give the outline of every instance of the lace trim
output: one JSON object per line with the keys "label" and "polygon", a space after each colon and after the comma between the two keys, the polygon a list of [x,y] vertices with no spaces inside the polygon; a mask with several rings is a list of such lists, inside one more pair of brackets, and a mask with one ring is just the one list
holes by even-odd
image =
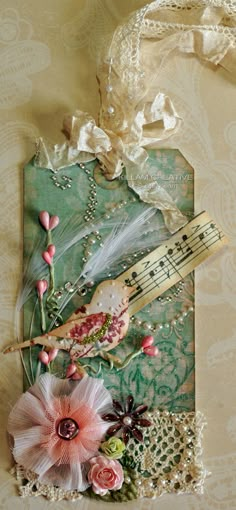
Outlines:
{"label": "lace trim", "polygon": [[[132,483],[136,485],[138,498],[146,497],[151,498],[159,496],[165,493],[202,493],[205,480],[207,473],[202,464],[202,434],[205,421],[201,413],[185,412],[176,414],[165,411],[161,412],[157,410],[145,415],[154,424],[144,432],[144,443],[138,443],[134,439],[130,439],[124,460],[125,466],[129,471]],[[76,491],[66,491],[54,486],[41,484],[36,474],[16,464],[12,471],[19,484],[20,495],[24,497],[33,496],[43,496],[52,501],[68,500],[73,501],[81,499],[84,495]]]}
{"label": "lace trim", "polygon": [[44,485],[38,481],[38,475],[29,470],[27,470],[22,466],[17,463],[11,471],[11,472],[16,478],[19,484],[19,492],[22,497],[34,496],[35,497],[39,496],[43,496],[52,501],[62,501],[60,500],[76,501],[82,499],[83,495],[77,491],[67,491],[51,485]]}
{"label": "lace trim", "polygon": [[235,27],[232,28],[220,25],[211,26],[207,25],[196,25],[192,24],[191,26],[187,24],[162,22],[147,19],[143,21],[141,36],[147,38],[163,38],[171,35],[178,32],[183,32],[189,30],[194,30],[211,31],[220,34],[224,34],[230,41],[234,48],[236,45],[236,31]]}
{"label": "lace trim", "polygon": [[161,412],[157,410],[147,416],[154,424],[146,430],[144,437],[144,445],[136,443],[132,438],[129,444],[129,448],[131,464],[136,473],[142,474],[138,479],[138,497],[156,497],[166,493],[203,493],[203,489],[204,483],[207,473],[202,464],[202,439],[203,429],[206,423],[201,413],[189,412],[185,412],[176,414],[165,411]]}
{"label": "lace trim", "polygon": [[[141,56],[140,48],[142,38],[163,38],[171,34],[194,29],[207,30],[213,33],[217,33],[224,34],[231,42],[235,47],[236,43],[236,30],[235,26],[236,6],[234,0],[169,0],[155,0],[141,9],[131,14],[126,23],[117,28],[113,36],[109,49],[106,53],[105,61],[111,57],[115,63],[116,71],[118,75],[126,85],[127,89],[127,94],[134,97],[142,92],[142,85],[143,75],[140,62]],[[209,9],[209,22],[203,23],[199,16],[198,11],[205,8]],[[153,14],[159,16],[166,14],[167,10],[172,19],[171,23],[161,19],[160,21],[151,19]],[[180,22],[180,15],[184,15],[186,24]],[[219,19],[215,22],[213,12],[219,15]]]}

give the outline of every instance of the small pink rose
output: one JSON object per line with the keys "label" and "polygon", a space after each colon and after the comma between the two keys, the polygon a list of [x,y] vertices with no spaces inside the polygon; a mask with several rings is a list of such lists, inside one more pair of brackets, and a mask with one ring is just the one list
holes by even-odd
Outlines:
{"label": "small pink rose", "polygon": [[53,230],[54,229],[58,226],[59,222],[59,217],[55,215],[51,217],[49,223],[49,230]]}
{"label": "small pink rose", "polygon": [[54,244],[50,244],[47,248],[47,252],[48,252],[51,258],[53,258],[56,252],[56,248]]}
{"label": "small pink rose", "polygon": [[151,346],[154,342],[154,337],[149,335],[144,337],[141,343],[142,348],[146,348]]}
{"label": "small pink rose", "polygon": [[42,363],[46,365],[50,364],[49,363],[49,357],[47,353],[48,352],[42,351],[40,351],[38,355],[38,358],[41,362]]}
{"label": "small pink rose", "polygon": [[91,468],[88,474],[88,481],[92,484],[92,488],[95,493],[103,496],[110,490],[117,490],[121,489],[124,480],[124,476],[122,467],[120,463],[116,460],[111,460],[101,455],[100,455],[89,460]]}
{"label": "small pink rose", "polygon": [[48,252],[49,251],[45,251],[42,253],[42,257],[45,262],[49,265],[53,264],[52,263],[52,258]]}
{"label": "small pink rose", "polygon": [[49,226],[50,218],[49,213],[46,211],[41,211],[39,214],[39,219],[41,224],[45,229],[46,230],[48,231],[49,230]]}
{"label": "small pink rose", "polygon": [[48,282],[45,280],[39,280],[36,282],[36,286],[39,298],[42,299],[43,295],[46,291],[48,286]]}

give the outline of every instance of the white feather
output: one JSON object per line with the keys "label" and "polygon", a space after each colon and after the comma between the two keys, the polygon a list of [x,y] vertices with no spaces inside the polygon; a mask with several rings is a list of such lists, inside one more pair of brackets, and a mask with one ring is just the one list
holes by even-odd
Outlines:
{"label": "white feather", "polygon": [[[146,231],[149,221],[157,212],[155,207],[145,207],[145,210],[140,214],[134,218],[123,221],[118,225],[115,226],[111,232],[106,238],[103,244],[94,254],[85,265],[78,277],[73,285],[76,290],[66,296],[60,306],[59,312],[60,315],[78,289],[91,280],[97,281],[106,277],[109,272],[110,267],[114,267],[115,264],[130,251],[136,251],[136,246],[139,241]],[[55,321],[53,321],[49,329],[53,326]],[[156,214],[156,219],[159,224],[157,215]],[[136,208],[134,212],[136,214]]]}
{"label": "white feather", "polygon": [[156,208],[152,207],[148,207],[147,209],[135,218],[130,221],[124,222],[114,228],[105,240],[102,247],[94,253],[94,254],[85,265],[81,273],[80,278],[84,278],[84,284],[90,280],[96,280],[98,276],[103,278],[104,270],[107,272],[114,264],[117,260],[125,256],[129,248],[131,247],[136,250],[136,245],[137,241],[143,234],[143,228],[154,214],[156,213]]}
{"label": "white feather", "polygon": [[[119,224],[120,224],[121,218],[124,218],[124,212],[119,214],[118,218],[107,220],[102,216],[95,221],[89,222],[85,224],[83,217],[76,215],[61,223],[55,231],[53,231],[53,243],[56,247],[56,254],[54,258],[54,264],[55,266],[62,256],[72,247],[87,235],[91,234],[94,230],[110,229]],[[34,289],[37,280],[47,278],[48,274],[48,269],[41,256],[42,252],[46,249],[46,236],[39,235],[30,255],[25,265],[25,269],[23,277],[23,284],[18,296],[15,310],[20,311],[23,306],[26,302]]]}

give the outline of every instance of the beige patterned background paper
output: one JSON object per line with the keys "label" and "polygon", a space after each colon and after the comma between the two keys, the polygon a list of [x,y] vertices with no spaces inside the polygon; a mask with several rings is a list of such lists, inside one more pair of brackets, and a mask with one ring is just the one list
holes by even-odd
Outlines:
{"label": "beige patterned background paper", "polygon": [[[186,119],[180,129],[171,139],[171,146],[179,148],[195,170],[195,204],[196,212],[206,209],[229,238],[229,245],[203,265],[196,272],[196,349],[197,407],[206,417],[207,425],[204,436],[204,465],[211,475],[207,478],[204,496],[164,496],[159,500],[142,501],[125,504],[123,507],[168,510],[174,504],[176,510],[230,510],[236,507],[236,428],[235,373],[236,333],[235,314],[236,260],[235,256],[236,210],[236,179],[235,174],[236,152],[236,100],[235,77],[224,69],[203,64],[191,56],[174,55],[162,69],[158,83],[174,102],[180,117]],[[60,131],[64,114],[79,108],[98,118],[99,98],[95,72],[95,53],[100,34],[109,27],[113,29],[133,10],[142,7],[146,2],[139,0],[70,0],[64,1],[0,0],[0,110],[1,114],[0,135],[1,208],[0,223],[0,255],[1,271],[0,318],[2,347],[10,344],[15,339],[15,303],[20,280],[22,259],[22,200],[23,166],[34,154],[34,140],[39,135],[56,142],[65,139]],[[20,499],[17,492],[15,479],[9,473],[11,459],[5,432],[8,413],[21,393],[22,373],[18,353],[7,357],[0,354],[1,413],[0,508],[6,510],[15,507],[20,510],[43,510],[53,505],[42,498]],[[84,499],[78,503],[64,502],[57,503],[58,510],[79,506],[83,510],[104,508],[103,504]],[[114,508],[114,504],[107,503],[106,508]]]}

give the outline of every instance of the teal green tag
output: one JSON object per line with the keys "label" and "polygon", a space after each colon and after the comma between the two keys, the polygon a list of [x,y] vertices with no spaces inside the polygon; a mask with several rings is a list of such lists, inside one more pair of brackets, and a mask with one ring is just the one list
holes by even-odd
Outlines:
{"label": "teal green tag", "polygon": [[[105,386],[112,392],[113,397],[122,400],[132,393],[136,402],[146,403],[150,409],[157,407],[174,412],[194,410],[195,406],[194,381],[194,329],[193,314],[191,308],[194,303],[194,280],[192,273],[182,281],[135,315],[130,324],[127,336],[122,341],[111,353],[123,359],[132,351],[137,350],[143,337],[152,333],[161,356],[153,357],[142,355],[134,359],[124,370],[118,371],[114,368],[110,371],[107,362],[100,363],[99,357],[84,359],[83,363],[90,364],[89,375],[93,376],[100,367],[99,377],[103,378]],[[94,214],[94,221],[106,215],[110,226],[113,218],[115,222],[118,217],[139,214],[145,206],[128,187],[124,175],[112,182],[105,181],[97,162],[88,163],[84,169],[77,165],[61,170],[56,174],[47,169],[36,168],[33,161],[24,168],[24,267],[25,271],[24,338],[29,339],[41,334],[39,305],[35,288],[36,279],[48,277],[48,267],[42,260],[41,254],[46,248],[46,234],[38,220],[39,212],[45,210],[51,215],[58,215],[61,223],[52,233],[52,241],[56,248],[58,254],[74,229],[74,235],[88,223],[87,218]],[[159,184],[169,192],[182,212],[191,220],[194,208],[194,181],[193,170],[177,150],[151,150],[149,154],[149,165],[151,176],[155,175]],[[68,250],[59,260],[55,256],[55,306],[46,311],[46,325],[49,332],[60,305],[70,294],[71,287],[78,277],[84,265],[84,260],[98,249],[111,229],[110,227],[97,231],[87,239],[82,239]],[[41,346],[34,346],[23,351],[26,371],[25,386],[32,385],[39,370],[44,371],[48,368],[38,363],[38,356]],[[62,312],[63,322],[79,307],[91,301],[96,285],[92,285],[74,294]],[[116,277],[146,254],[145,249],[136,252],[134,247],[133,253],[118,261],[111,273],[109,268],[103,268],[107,279]],[[51,372],[60,377],[65,377],[66,368],[69,362],[69,355],[62,350],[50,367]],[[160,225],[160,236],[156,232],[154,238],[159,245],[169,235],[164,225],[161,212],[157,211],[156,218]]]}

